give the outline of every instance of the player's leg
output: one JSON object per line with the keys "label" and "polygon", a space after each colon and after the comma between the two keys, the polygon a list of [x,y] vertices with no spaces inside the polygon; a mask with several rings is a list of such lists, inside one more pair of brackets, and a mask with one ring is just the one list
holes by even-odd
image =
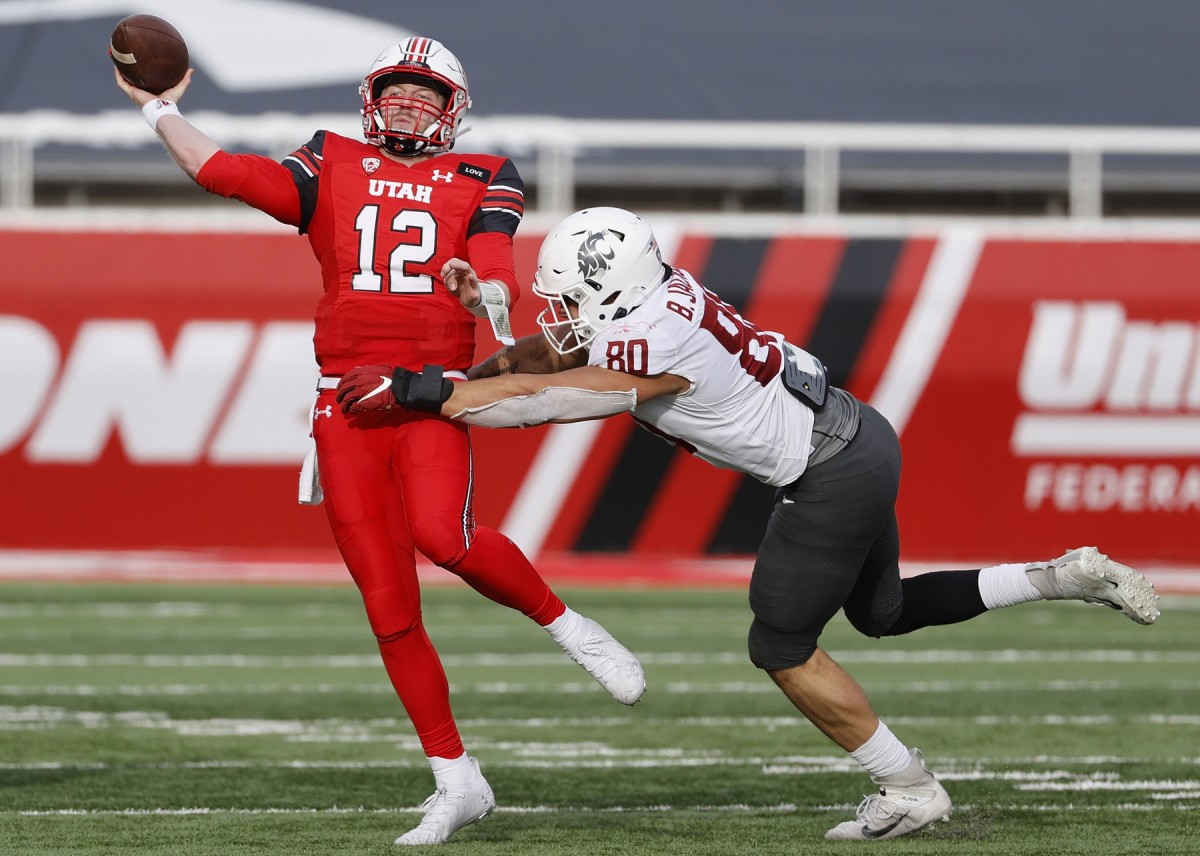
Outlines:
{"label": "player's leg", "polygon": [[[1151,623],[1158,618],[1158,600],[1151,584],[1141,574],[1104,556],[1092,547],[1080,548],[1049,562],[1006,564],[979,569],[932,572],[901,580],[899,574],[899,536],[893,511],[888,524],[875,539],[856,584],[844,607],[847,617],[859,631],[875,637],[907,633],[920,628],[962,622],[990,610],[1042,599],[1074,599],[1110,606],[1143,625]],[[889,426],[873,408],[861,406],[862,421],[879,443],[895,444],[894,456],[899,460],[899,449]],[[836,466],[843,455],[838,455],[828,464]]]}
{"label": "player's leg", "polygon": [[419,825],[396,841],[403,844],[441,843],[460,828],[494,809],[494,797],[476,762],[466,754],[450,708],[448,683],[442,665],[423,625],[413,549],[404,512],[403,499],[390,471],[396,419],[389,415],[365,414],[347,422],[335,406],[332,417],[315,425],[325,505],[336,542],[362,596],[387,674],[408,714],[433,770],[436,790],[423,807],[426,814]]}
{"label": "player's leg", "polygon": [[[876,728],[863,742],[856,742],[862,733],[855,734],[855,742],[842,744],[870,775],[879,792],[867,796],[860,805],[854,820],[841,822],[826,832],[826,838],[833,840],[867,840],[896,837],[949,817],[953,805],[950,797],[934,774],[929,771],[919,750],[910,748],[894,735],[883,721],[878,721]],[[896,616],[904,612],[902,604],[911,602],[899,579],[897,559],[899,541],[893,513],[883,530],[873,543],[859,581],[845,607],[846,614],[858,628],[895,624]],[[948,575],[939,596],[949,601],[961,601],[959,606],[949,607],[945,612],[968,617],[978,596],[972,581],[966,581],[960,576]],[[865,596],[866,591],[873,591],[877,596]]]}
{"label": "player's leg", "polygon": [[462,746],[450,712],[447,679],[422,623],[420,597],[412,545],[403,514],[402,498],[394,488],[389,471],[395,419],[389,416],[366,414],[348,420],[333,406],[331,417],[314,421],[325,508],[336,543],[361,594],[369,622],[377,640],[387,672],[416,729],[419,738],[429,755],[461,754]]}
{"label": "player's leg", "polygon": [[904,634],[924,627],[958,623],[994,609],[1040,600],[1071,599],[1108,606],[1141,624],[1152,624],[1159,616],[1158,599],[1151,583],[1137,571],[1109,559],[1092,547],[1080,548],[1050,562],[1007,564],[980,569],[935,571],[900,580],[897,557],[890,534],[882,536],[869,557],[855,590],[845,606],[846,615],[859,632],[876,637]]}
{"label": "player's leg", "polygon": [[873,735],[879,722],[860,686],[816,645],[822,630],[852,594],[876,533],[889,521],[899,465],[877,453],[867,424],[863,424],[856,439],[836,456],[807,472],[776,504],[758,553],[750,582],[749,600],[754,616],[749,637],[750,656],[755,665],[767,671],[792,702],[835,743],[852,751]]}
{"label": "player's leg", "polygon": [[[617,640],[598,622],[567,607],[547,585],[543,606],[533,613],[525,613],[544,629],[569,657],[590,673],[613,698],[628,706],[637,703],[645,689],[645,674],[636,656]],[[521,574],[541,577],[518,546],[497,530],[480,526],[476,530],[476,536],[462,561],[449,569],[494,601],[508,605],[504,593],[496,594],[492,581],[495,568],[518,569]]]}
{"label": "player's leg", "polygon": [[900,468],[899,450],[892,430],[875,412],[865,408],[855,440],[829,460],[811,469],[774,509],[751,581],[751,604],[756,616],[750,635],[751,659],[768,673],[794,705],[837,744],[849,752],[887,793],[866,799],[855,820],[831,829],[826,837],[868,839],[900,836],[949,815],[950,801],[943,788],[925,768],[920,753],[902,744],[876,715],[862,687],[816,644],[825,624],[851,596],[879,536],[891,526]]}
{"label": "player's leg", "polygon": [[396,444],[393,464],[406,501],[408,523],[416,549],[437,565],[456,573],[485,597],[528,615],[540,624],[547,624],[563,612],[563,605],[517,547],[509,539],[494,530],[477,525],[472,507],[474,479],[468,428],[464,424],[414,413],[407,419]]}
{"label": "player's leg", "polygon": [[[862,840],[897,837],[950,816],[951,799],[935,776],[927,770],[920,752],[903,744],[876,715],[862,686],[815,644],[802,662],[793,662],[806,654],[812,633],[798,633],[790,641],[785,633],[767,633],[758,616],[751,634],[752,650],[757,643],[756,664],[768,669],[768,673],[796,708],[864,767],[880,790],[862,802],[854,820],[841,823],[828,831],[826,837],[832,840]],[[776,668],[769,668],[773,657],[779,657]],[[774,653],[763,650],[774,643]],[[814,593],[806,587],[806,597]]]}
{"label": "player's leg", "polygon": [[581,665],[618,701],[633,705],[645,689],[644,671],[634,655],[609,634],[600,624],[569,609],[549,587],[517,545],[497,530],[476,524],[472,506],[473,472],[469,430],[463,423],[417,415],[406,424],[405,441],[397,446],[395,462],[406,499],[407,515],[416,548],[436,564],[456,574],[489,599],[519,611],[541,625],[572,659]]}
{"label": "player's leg", "polygon": [[961,622],[988,611],[980,593],[978,570],[934,572],[901,580],[899,572],[899,535],[894,511],[884,528],[872,544],[857,582],[845,605],[845,614],[853,626],[863,634],[876,637],[906,633],[921,627]]}
{"label": "player's leg", "polygon": [[878,720],[860,686],[816,645],[822,630],[852,594],[874,536],[889,516],[894,476],[873,457],[858,458],[866,440],[861,435],[837,456],[807,473],[775,506],[756,558],[748,596],[754,616],[748,640],[751,662],[767,672],[788,697],[825,735],[849,752],[868,740],[878,727]]}

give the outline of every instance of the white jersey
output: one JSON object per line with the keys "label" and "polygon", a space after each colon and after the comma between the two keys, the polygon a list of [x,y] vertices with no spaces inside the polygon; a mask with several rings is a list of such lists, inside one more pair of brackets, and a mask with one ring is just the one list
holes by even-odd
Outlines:
{"label": "white jersey", "polygon": [[789,392],[781,379],[786,347],[802,362],[814,358],[792,345],[785,345],[782,334],[760,330],[683,271],[674,268],[673,275],[628,316],[600,332],[589,346],[589,364],[637,375],[674,374],[691,382],[686,392],[638,403],[633,415],[643,425],[715,466],[745,472],[772,486],[788,485],[803,474],[810,454],[814,413]]}

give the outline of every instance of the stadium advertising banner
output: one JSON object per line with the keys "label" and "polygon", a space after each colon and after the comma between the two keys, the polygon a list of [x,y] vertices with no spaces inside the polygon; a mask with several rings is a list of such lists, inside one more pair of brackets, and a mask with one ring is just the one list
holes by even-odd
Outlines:
{"label": "stadium advertising banner", "polygon": [[[904,558],[961,565],[1053,555],[1090,542],[1128,561],[1200,564],[1200,239],[1026,238],[954,227],[912,236],[782,235],[752,238],[663,230],[666,253],[760,326],[779,331],[825,360],[833,380],[883,411],[901,435],[905,460],[899,508]],[[333,553],[323,510],[296,502],[297,473],[306,451],[316,369],[311,353],[312,315],[321,286],[306,242],[286,233],[67,232],[0,230],[0,367],[7,392],[0,413],[0,548],[8,550],[252,550]],[[705,464],[619,417],[605,422],[498,431],[474,428],[477,515],[534,553],[704,557],[753,554],[774,497],[769,487]],[[534,332],[537,301],[526,291],[513,317],[517,334]],[[540,234],[518,239],[518,274],[529,282]],[[478,357],[497,346],[481,324]]]}

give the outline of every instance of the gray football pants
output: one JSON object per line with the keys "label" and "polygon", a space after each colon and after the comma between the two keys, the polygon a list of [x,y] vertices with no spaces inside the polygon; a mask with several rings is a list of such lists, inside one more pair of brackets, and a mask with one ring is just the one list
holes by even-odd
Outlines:
{"label": "gray football pants", "polygon": [[776,670],[803,664],[812,656],[823,628],[842,608],[854,627],[868,636],[884,636],[897,622],[903,609],[904,594],[899,574],[899,535],[894,507],[898,492],[901,467],[900,443],[889,422],[871,406],[860,402],[861,423],[852,441],[831,458],[806,471],[796,483],[778,491],[775,506],[758,553],[749,588],[749,598],[754,617],[749,636],[750,659],[759,669]]}

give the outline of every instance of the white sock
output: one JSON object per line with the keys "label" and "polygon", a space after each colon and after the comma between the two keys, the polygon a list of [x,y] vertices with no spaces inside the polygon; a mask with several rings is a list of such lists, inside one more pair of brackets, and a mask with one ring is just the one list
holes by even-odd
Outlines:
{"label": "white sock", "polygon": [[911,752],[890,730],[881,720],[872,737],[856,750],[850,753],[853,758],[859,762],[876,781],[903,772],[912,762]]}
{"label": "white sock", "polygon": [[978,585],[982,601],[989,610],[1043,599],[1041,595],[1029,580],[1026,571],[1026,565],[1014,563],[985,568],[979,572]]}
{"label": "white sock", "polygon": [[461,791],[475,780],[476,772],[466,752],[456,758],[430,757],[429,761],[434,775],[436,788],[452,791]]}
{"label": "white sock", "polygon": [[549,634],[553,640],[561,645],[564,640],[572,637],[579,632],[583,625],[584,618],[567,606],[562,614],[544,628]]}

